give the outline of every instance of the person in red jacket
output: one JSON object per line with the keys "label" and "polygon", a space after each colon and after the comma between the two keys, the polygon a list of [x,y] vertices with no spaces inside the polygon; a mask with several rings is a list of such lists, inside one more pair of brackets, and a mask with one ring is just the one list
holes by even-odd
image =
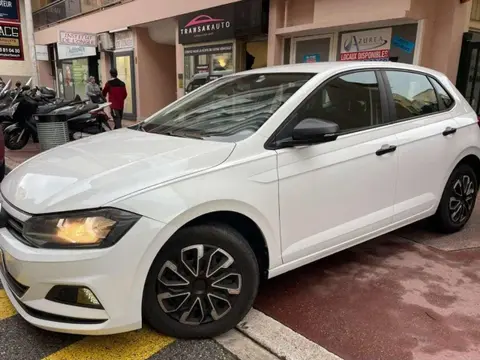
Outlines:
{"label": "person in red jacket", "polygon": [[125,100],[127,96],[126,86],[124,82],[117,78],[118,74],[116,69],[112,68],[110,71],[111,79],[107,81],[103,90],[102,93],[105,98],[108,93],[108,100],[111,104],[112,114],[113,120],[114,118],[115,129],[118,129],[122,127],[122,121],[124,105]]}

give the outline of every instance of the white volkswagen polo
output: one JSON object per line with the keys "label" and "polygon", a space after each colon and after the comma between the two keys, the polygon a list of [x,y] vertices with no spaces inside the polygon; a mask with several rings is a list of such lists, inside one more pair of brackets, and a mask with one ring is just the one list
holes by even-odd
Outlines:
{"label": "white volkswagen polo", "polygon": [[0,236],[1,262],[0,278],[13,305],[28,322],[45,329],[78,334],[109,334],[141,328],[143,319],[159,332],[179,338],[213,337],[234,327],[252,307],[261,279],[270,278],[424,218],[431,218],[441,232],[455,232],[463,228],[473,212],[480,176],[480,130],[476,113],[442,73],[398,63],[308,63],[255,70],[218,79],[183,97],[136,126],[77,141],[40,154],[12,171],[1,184],[2,208]]}

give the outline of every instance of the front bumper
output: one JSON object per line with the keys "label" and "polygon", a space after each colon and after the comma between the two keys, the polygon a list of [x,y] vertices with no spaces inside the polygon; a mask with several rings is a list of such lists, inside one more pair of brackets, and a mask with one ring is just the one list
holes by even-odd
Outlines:
{"label": "front bumper", "polygon": [[[150,247],[157,241],[164,224],[147,218],[141,218],[133,228],[113,247],[104,249],[82,250],[57,250],[33,248],[23,243],[7,228],[0,228],[0,246],[4,261],[0,261],[0,279],[9,298],[19,314],[30,323],[38,327],[52,331],[90,335],[100,335],[124,332],[140,328],[142,324],[141,305],[144,281],[151,263],[148,256]],[[66,286],[82,286],[91,290],[102,305],[103,309],[96,309],[64,304],[46,299],[47,294],[55,285]],[[25,221],[29,217],[4,202],[5,210],[18,220]]]}

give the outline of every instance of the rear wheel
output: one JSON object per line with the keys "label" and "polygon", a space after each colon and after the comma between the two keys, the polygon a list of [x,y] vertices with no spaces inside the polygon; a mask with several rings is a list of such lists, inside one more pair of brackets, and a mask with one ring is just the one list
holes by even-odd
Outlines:
{"label": "rear wheel", "polygon": [[467,164],[461,164],[453,171],[446,185],[437,211],[433,218],[434,225],[440,231],[446,233],[452,233],[461,230],[466,224],[470,218],[473,212],[478,192],[478,181],[475,172],[471,166]]}
{"label": "rear wheel", "polygon": [[29,132],[25,129],[19,127],[15,127],[12,129],[8,129],[5,131],[4,138],[5,146],[10,150],[19,150],[25,147],[29,140],[30,136]]}
{"label": "rear wheel", "polygon": [[259,270],[255,255],[245,239],[232,228],[222,225],[200,225],[179,230],[158,254],[151,268],[146,281],[143,299],[143,316],[152,327],[163,334],[179,338],[199,338],[214,337],[231,329],[243,318],[252,306],[257,293],[259,281]]}

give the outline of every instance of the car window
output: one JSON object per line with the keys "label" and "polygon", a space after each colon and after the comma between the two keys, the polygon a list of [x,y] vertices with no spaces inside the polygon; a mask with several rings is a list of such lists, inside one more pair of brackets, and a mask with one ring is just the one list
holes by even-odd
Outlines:
{"label": "car window", "polygon": [[300,88],[316,74],[310,73],[259,73],[255,74],[241,74],[225,77],[202,86],[197,92],[183,98],[172,106],[153,115],[142,124],[139,129],[151,133],[175,136],[190,137],[217,141],[234,142],[245,139],[254,133]]}
{"label": "car window", "polygon": [[335,78],[324,85],[298,109],[295,118],[294,123],[290,130],[300,121],[307,118],[314,118],[336,122],[339,126],[341,132],[348,132],[357,130],[380,124],[382,120],[382,113],[379,86],[376,75],[374,71],[364,71],[360,72],[348,74]]}
{"label": "car window", "polygon": [[430,78],[431,82],[433,85],[437,93],[439,101],[440,101],[440,108],[441,110],[450,109],[453,105],[454,101],[446,91],[439,83],[438,81],[432,78]]}
{"label": "car window", "polygon": [[396,120],[406,119],[431,114],[440,110],[435,90],[426,76],[418,74],[401,71],[386,71],[386,75],[390,85],[396,112]]}

